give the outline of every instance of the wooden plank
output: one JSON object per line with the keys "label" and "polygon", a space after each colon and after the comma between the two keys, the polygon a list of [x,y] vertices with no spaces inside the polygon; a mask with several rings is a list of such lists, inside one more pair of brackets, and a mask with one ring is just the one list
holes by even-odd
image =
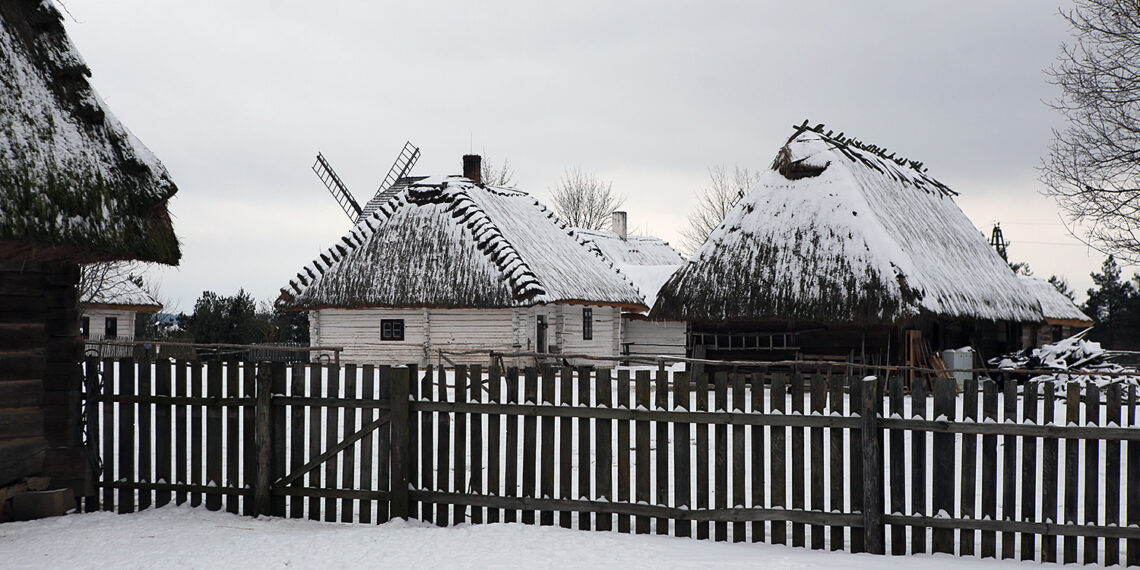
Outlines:
{"label": "wooden plank", "polygon": [[[1100,442],[1096,440],[1086,440],[1085,445],[1085,480],[1083,501],[1084,509],[1084,524],[1097,524],[1099,511],[1099,477],[1094,475],[1099,474],[1100,452]],[[1100,420],[1101,396],[1100,389],[1095,383],[1090,382],[1085,385],[1085,412],[1086,424],[1099,426]],[[1085,537],[1083,542],[1084,552],[1083,563],[1088,564],[1094,564],[1098,562],[1099,546],[1099,539],[1095,537]]]}
{"label": "wooden plank", "polygon": [[[518,488],[518,426],[519,416],[508,414],[505,418],[506,426],[505,463],[504,496],[511,497],[519,497]],[[511,403],[518,403],[518,369],[510,368],[507,372],[505,380],[507,393],[507,401]],[[517,522],[517,512],[513,510],[507,510],[504,514],[504,522]]]}
{"label": "wooden plank", "polygon": [[[372,432],[361,438],[360,444],[361,452],[359,489],[366,492],[375,489],[374,480],[375,473],[374,468],[375,436]],[[361,397],[365,399],[376,399],[375,368],[370,364],[364,364],[360,370]],[[373,520],[372,514],[375,501],[367,500],[361,500],[359,510],[359,522],[369,525]],[[361,424],[366,425],[375,419],[375,410],[369,408],[361,409]],[[303,375],[304,367],[295,367],[293,371],[301,370]],[[411,382],[418,382],[418,378],[412,377]],[[418,418],[412,417],[411,421],[415,422]],[[380,430],[391,429],[382,426]]]}
{"label": "wooden plank", "polygon": [[[631,445],[630,422],[626,421],[617,421],[617,498],[619,502],[627,503],[631,502]],[[628,370],[623,369],[618,371],[617,378],[617,407],[627,410],[631,409],[631,398],[630,394],[631,380]],[[617,518],[619,532],[628,533],[632,532],[632,518],[628,515],[619,514]]]}
{"label": "wooden plank", "polygon": [[[746,496],[745,443],[747,427],[740,425],[732,425],[731,430],[731,473],[730,477],[732,490],[731,505],[735,508],[742,508],[746,506],[748,500]],[[734,372],[731,378],[731,400],[732,408],[735,412],[743,413],[746,407],[747,394],[745,388],[745,377],[742,373]],[[732,542],[744,542],[747,537],[747,522],[742,521],[732,523]],[[667,501],[659,501],[658,504],[667,505]],[[657,450],[662,449],[659,442]]]}
{"label": "wooden plank", "polygon": [[[1140,526],[1140,441],[1131,440],[1127,443],[1126,460],[1127,464],[1126,507],[1126,522],[1129,527]],[[1138,404],[1137,387],[1131,384],[1127,389],[1127,422],[1130,427],[1137,427],[1136,409]],[[1128,539],[1126,543],[1126,565],[1131,566],[1140,565],[1140,539]]]}
{"label": "wooden plank", "polygon": [[[145,483],[154,482],[152,467],[153,458],[152,451],[152,445],[154,438],[152,427],[153,404],[139,404],[137,408],[138,418],[137,445],[138,453],[138,476],[137,481]],[[142,396],[153,396],[153,385],[152,370],[149,362],[144,360],[138,364],[137,372],[138,394]],[[149,509],[153,504],[153,491],[144,489],[137,492],[138,510]],[[222,452],[219,445],[218,453]]]}
{"label": "wooden plank", "polygon": [[[501,414],[489,414],[487,422],[488,449],[487,458],[487,492],[492,495],[500,495],[501,467],[502,455],[500,447],[501,437]],[[487,389],[488,401],[497,403],[501,401],[501,372],[497,365],[490,367],[488,372]],[[501,519],[500,509],[488,509],[486,520],[490,523],[498,523]]]}
{"label": "wooden plank", "polygon": [[[87,399],[85,403],[85,428],[89,438],[88,443],[90,452],[98,456],[100,449],[99,437],[101,433],[100,422],[101,408],[97,399],[101,396],[100,392],[102,383],[100,366],[97,358],[89,356],[84,359],[84,394]],[[21,399],[15,394],[23,394],[27,397],[27,392],[36,389],[27,382],[8,382],[9,386],[16,386],[15,393],[4,394],[0,391],[0,399],[8,397],[23,403],[31,403]],[[83,501],[84,512],[97,512],[100,508],[97,486]],[[167,468],[170,466],[169,450],[170,434],[168,425],[166,441],[168,442],[167,451]],[[98,486],[100,474],[96,470],[92,475],[93,483]],[[32,399],[37,402],[40,396],[37,392]],[[166,482],[170,482],[169,472],[167,472]],[[169,372],[169,362],[165,363]],[[167,502],[169,502],[169,493],[167,493]],[[169,424],[169,414],[166,422]],[[169,377],[167,382],[169,386]]]}
{"label": "wooden plank", "polygon": [[[203,405],[193,405],[189,407],[190,429],[190,442],[189,483],[196,485],[203,485]],[[200,362],[190,362],[189,367],[189,376],[190,396],[199,397],[203,396],[204,390],[202,366]],[[198,492],[191,492],[188,498],[191,506],[197,507],[202,505],[202,494]]]}
{"label": "wooden plank", "polygon": [[[240,407],[231,405],[225,408],[226,426],[226,457],[225,461],[226,479],[222,487],[236,487],[241,485],[240,468],[241,437],[240,426]],[[228,364],[226,369],[225,388],[225,396],[240,397],[240,364],[235,361]],[[227,495],[225,500],[227,513],[238,514],[240,510],[241,495]]]}
{"label": "wooden plank", "polygon": [[[287,441],[286,434],[288,421],[285,406],[281,405],[271,405],[273,430],[271,476],[271,481],[277,481],[287,476],[287,457],[286,453]],[[284,362],[275,362],[270,365],[271,373],[271,384],[272,394],[281,395],[287,393],[287,370]],[[287,516],[286,505],[286,498],[282,496],[273,496],[272,501],[272,516],[283,517]]]}
{"label": "wooden plank", "polygon": [[[650,504],[651,497],[650,430],[650,421],[635,421],[635,458],[634,462],[635,480],[635,500],[642,504]],[[635,404],[638,409],[649,409],[651,404],[650,395],[650,372],[646,370],[638,370],[635,375]],[[649,517],[641,516],[635,518],[635,533],[640,534],[648,534],[651,530]]]}
{"label": "wooden plank", "polygon": [[[377,449],[376,486],[379,491],[392,494],[393,454],[393,433],[399,435],[398,430],[390,423],[377,432]],[[392,374],[383,372],[382,366],[375,370],[377,397],[380,401],[388,404],[391,410],[393,396],[392,387]],[[392,504],[390,499],[377,501],[376,522],[381,523],[391,521]],[[420,394],[427,398],[432,398],[431,384],[432,376],[430,370],[422,377]],[[434,471],[429,468],[420,473],[420,488],[431,488]],[[421,458],[421,461],[433,462],[434,441],[429,436],[427,440],[432,447],[425,453],[426,459]],[[409,369],[409,392],[411,383],[420,380],[410,375]],[[429,413],[428,422],[435,424]],[[417,368],[416,375],[420,374]],[[409,422],[411,418],[409,410]],[[409,441],[409,447],[413,444]]]}
{"label": "wooden plank", "polygon": [[[656,432],[653,445],[655,461],[654,476],[655,488],[653,502],[657,505],[669,505],[670,476],[669,453],[669,435],[670,427],[669,422],[663,421],[654,422]],[[654,410],[669,410],[669,378],[668,373],[662,365],[655,373],[654,398]],[[669,534],[669,519],[659,517],[655,519],[654,524],[656,534]]]}
{"label": "wooden plank", "polygon": [[[695,501],[697,509],[706,509],[710,507],[710,457],[709,424],[703,423],[697,423],[695,427],[696,431],[696,494]],[[696,410],[701,411],[709,411],[709,376],[706,372],[697,375],[695,386],[696,396]],[[709,539],[710,524],[706,521],[698,521],[696,525],[696,539]]]}
{"label": "wooden plank", "polygon": [[[849,492],[851,513],[862,512],[863,508],[864,474],[862,439],[862,430],[848,429],[849,440],[850,482]],[[847,415],[852,416],[858,413],[861,408],[863,383],[860,375],[849,369],[845,380],[849,394],[848,401]],[[865,533],[854,529],[851,531],[850,548],[852,553],[866,552]]]}
{"label": "wooden plank", "polygon": [[[828,506],[828,512],[845,512],[844,499],[844,454],[843,429],[829,428],[830,492]],[[843,381],[843,376],[835,373],[826,375],[828,407],[828,414],[833,415],[842,415],[844,410]],[[844,546],[844,535],[845,527],[838,525],[830,527],[829,550],[842,550]]]}
{"label": "wooden plank", "polygon": [[[1079,441],[1074,439],[1066,439],[1065,444],[1065,467],[1064,524],[1078,524],[1079,472]],[[1080,417],[1080,384],[1074,382],[1068,384],[1066,388],[1066,425],[1078,425]],[[1076,563],[1077,559],[1078,542],[1076,536],[1065,536],[1064,541],[1063,564]]]}
{"label": "wooden plank", "polygon": [[[977,451],[978,435],[963,435],[962,440],[961,484],[960,493],[960,517],[974,518],[977,513],[976,507],[977,491]],[[963,402],[963,422],[977,422],[979,417],[978,402],[978,384],[976,379],[972,376],[964,382],[962,398]],[[971,556],[975,555],[976,532],[972,529],[959,531],[959,555],[964,556]]]}
{"label": "wooden plank", "polygon": [[[1038,496],[1037,483],[1037,442],[1035,437],[1022,437],[1022,463],[1020,475],[1022,491],[1020,509],[1020,520],[1028,522],[1036,522],[1036,503]],[[1034,383],[1027,383],[1022,386],[1022,400],[1023,406],[1022,421],[1028,423],[1037,423],[1038,395],[1039,384]],[[1021,552],[1020,556],[1022,560],[1035,560],[1037,548],[1035,535],[1022,533],[1020,537],[1021,543]]]}
{"label": "wooden plank", "polygon": [[[206,406],[206,486],[221,487],[224,483],[223,476],[222,453],[223,437],[222,430],[223,422],[221,406]],[[212,398],[221,397],[223,388],[223,363],[219,361],[209,361],[206,367],[206,396]],[[206,510],[216,511],[222,509],[222,495],[208,493],[205,498]],[[283,432],[278,435],[284,436]]]}
{"label": "wooden plank", "polygon": [[[890,505],[889,512],[894,513],[906,513],[906,482],[905,477],[906,469],[904,445],[904,430],[893,430],[890,434],[889,452],[890,472]],[[887,389],[889,400],[889,412],[891,416],[905,417],[905,411],[902,375],[897,375],[889,378],[887,382]],[[903,555],[907,554],[906,533],[906,528],[902,525],[891,524],[891,554],[896,555]]]}
{"label": "wooden plank", "polygon": [[[173,409],[172,405],[156,405],[155,410],[155,482],[168,483],[173,482],[171,465],[172,461],[172,438],[174,434],[171,424],[171,417]],[[155,371],[155,394],[159,396],[172,396],[171,362],[164,359],[160,359],[154,363]],[[171,503],[172,494],[167,489],[155,492],[155,507],[162,507]]]}
{"label": "wooden plank", "polygon": [[[824,487],[825,479],[824,434],[823,428],[816,427],[810,429],[810,495],[810,508],[814,511],[825,512]],[[823,375],[816,373],[810,377],[810,410],[813,415],[824,416],[826,400],[826,382]],[[812,525],[810,531],[810,547],[815,550],[821,550],[825,549],[824,527],[820,525]]]}
{"label": "wooden plank", "polygon": [[[117,452],[118,466],[116,482],[120,480],[133,482],[137,480],[135,472],[135,445],[136,409],[134,404],[119,404],[118,429],[119,427]],[[119,394],[135,395],[136,387],[136,381],[134,363],[131,359],[124,358],[119,361]],[[135,494],[133,490],[120,489],[118,495],[118,514],[135,512]],[[200,454],[200,444],[198,448]]]}
{"label": "wooden plank", "polygon": [[[771,500],[772,508],[778,509],[787,508],[786,461],[786,427],[774,427],[770,429],[771,439],[770,467],[771,473]],[[777,373],[772,376],[770,405],[774,413],[784,414],[786,409],[786,385],[788,377],[785,373]],[[780,520],[773,520],[771,526],[772,544],[786,544],[787,527],[785,522]],[[698,439],[698,457],[700,457],[701,446]]]}
{"label": "wooden plank", "polygon": [[[1121,526],[1119,498],[1111,490],[1121,489],[1120,478],[1120,440],[1108,439],[1105,443],[1105,467],[1106,471],[1105,486],[1106,493],[1103,524],[1111,526]],[[1111,383],[1106,388],[1105,422],[1109,425],[1122,426],[1121,406],[1121,383]],[[1115,538],[1106,538],[1104,546],[1104,566],[1120,565],[1120,540]]]}
{"label": "wooden plank", "polygon": [[[791,508],[802,510],[806,508],[805,498],[806,492],[805,478],[807,469],[805,451],[805,430],[801,428],[791,428]],[[800,416],[804,415],[804,379],[801,373],[793,372],[789,385],[791,400],[791,414]],[[805,527],[803,523],[793,522],[791,526],[792,537],[791,541],[793,546],[802,547],[806,545],[805,534]]]}
{"label": "wooden plank", "polygon": [[[249,491],[243,495],[243,506],[242,513],[247,516],[255,516],[257,511],[255,483],[257,464],[257,451],[255,444],[256,406],[245,406],[242,410],[243,440],[242,444],[243,460],[243,483]],[[257,389],[256,369],[254,363],[247,363],[244,368],[244,373],[242,379],[242,395],[246,398],[256,398]],[[180,370],[185,368],[179,365]],[[179,431],[184,433],[184,428]]]}
{"label": "wooden plank", "polygon": [[[565,500],[573,499],[573,419],[567,416],[560,419],[559,432],[559,487],[558,498]],[[560,369],[559,388],[559,405],[566,407],[573,405],[573,380],[574,370],[568,366]],[[559,526],[567,529],[572,528],[573,512],[565,509],[559,513]]]}
{"label": "wooden plank", "polygon": [[[525,416],[523,420],[522,492],[522,497],[536,498],[537,456],[537,418],[532,416]],[[538,386],[537,371],[533,368],[527,368],[524,373],[524,402],[534,404],[538,403]],[[525,524],[532,524],[536,523],[535,510],[526,510],[521,513],[521,521]],[[590,465],[587,460],[586,465]]]}
{"label": "wooden plank", "polygon": [[881,449],[881,430],[877,424],[882,406],[882,399],[878,381],[874,376],[864,378],[862,382],[860,416],[863,422],[861,433],[861,442],[864,466],[863,513],[864,538],[867,551],[873,554],[885,554],[885,537],[883,521],[883,509],[884,493],[882,476],[884,472],[875,466],[882,466]]}
{"label": "wooden plank", "polygon": [[[591,444],[591,420],[586,418],[578,418],[578,479],[577,496],[582,500],[592,500],[591,479],[592,472],[591,463],[592,459]],[[591,371],[585,367],[577,370],[577,402],[579,406],[587,407],[591,405],[592,392],[591,387]],[[589,531],[592,527],[592,514],[585,512],[578,513],[579,529]]]}
{"label": "wooden plank", "polygon": [[[1045,438],[1043,442],[1042,473],[1042,496],[1041,521],[1055,523],[1060,519],[1058,515],[1058,438]],[[1042,424],[1055,424],[1055,417],[1056,388],[1054,382],[1044,382],[1042,393]],[[1042,537],[1041,556],[1041,562],[1057,562],[1057,535],[1045,535]]]}
{"label": "wooden plank", "polygon": [[[927,434],[923,432],[911,432],[912,453],[910,460],[912,465],[911,502],[909,513],[920,516],[929,514],[926,507],[927,496],[926,492],[929,487],[927,476],[926,461],[927,456],[926,447]],[[920,418],[927,418],[927,397],[925,381],[919,379],[912,383],[911,406],[911,417]],[[926,528],[921,526],[911,526],[911,553],[925,553],[927,540]]]}
{"label": "wooden plank", "polygon": [[[437,415],[436,424],[437,435],[436,454],[436,482],[435,489],[440,492],[450,492],[454,489],[451,485],[451,461],[450,444],[452,423],[449,414],[442,413]],[[436,401],[445,402],[449,401],[445,369],[441,365],[437,370]],[[447,526],[450,519],[450,514],[444,505],[436,505],[434,517],[434,522],[439,526]],[[514,398],[517,403],[517,392],[512,392]],[[514,522],[513,517],[507,519],[507,522]],[[517,493],[517,489],[513,489],[512,494]],[[456,487],[454,491],[463,491]]]}
{"label": "wooden plank", "polygon": [[[1003,436],[1003,465],[1002,520],[1016,520],[1015,504],[1016,500],[1016,486],[1017,436]],[[1003,384],[1003,423],[1017,423],[1017,384],[1007,375]],[[1007,531],[1002,533],[1001,558],[1006,559],[1012,559],[1015,555],[1015,532]]]}
{"label": "wooden plank", "polygon": [[409,402],[411,377],[407,368],[393,369],[385,367],[382,374],[386,372],[390,379],[391,407],[391,436],[392,440],[391,451],[391,498],[390,509],[392,518],[408,519],[409,515],[409,483],[408,470],[410,463],[411,442],[408,431],[409,421]]}
{"label": "wooden plank", "polygon": [[[419,401],[422,384],[419,380],[419,366],[415,363],[408,363],[405,367],[407,371],[408,381],[408,394],[409,410],[408,423],[406,432],[407,442],[406,473],[409,488],[420,480],[419,471],[420,462],[419,457],[419,424],[412,415],[411,402]],[[420,502],[408,495],[408,506],[407,516],[412,519],[420,518],[421,508]],[[390,437],[391,433],[390,424],[385,431]],[[392,450],[389,445],[389,456]]]}
{"label": "wooden plank", "polygon": [[[595,475],[596,495],[599,500],[610,501],[614,500],[612,479],[613,475],[613,457],[612,420],[595,420]],[[595,392],[595,405],[599,407],[612,408],[614,386],[609,369],[598,369],[596,373]],[[595,526],[598,531],[610,531],[613,527],[613,516],[608,514],[598,514],[595,518]]]}
{"label": "wooden plank", "polygon": [[[352,445],[341,451],[341,477],[340,488],[347,490],[355,489],[356,461],[356,445]],[[357,398],[357,367],[353,364],[345,364],[343,371],[343,388],[342,397]],[[345,435],[356,432],[358,428],[356,421],[356,409],[351,407],[343,409],[343,417],[342,428]],[[340,522],[353,522],[356,501],[350,498],[342,498],[340,506]],[[335,457],[332,461],[336,461]]]}
{"label": "wooden plank", "polygon": [[[543,417],[541,424],[541,448],[539,452],[540,461],[539,478],[539,491],[542,498],[554,498],[555,474],[554,460],[556,455],[555,444],[555,417]],[[555,401],[555,386],[556,372],[553,368],[547,367],[542,370],[541,400],[544,405],[554,406]],[[555,515],[554,511],[541,511],[539,523],[543,526],[554,526]]]}
{"label": "wooden plank", "polygon": [[[765,441],[765,429],[761,426],[751,426],[751,456],[750,460],[751,482],[751,506],[755,508],[762,508],[766,506],[765,495],[765,487],[766,459],[768,451]],[[750,411],[754,414],[765,414],[764,399],[764,377],[759,374],[753,374],[750,379]],[[763,542],[766,537],[764,521],[754,521],[751,528],[751,542]],[[686,450],[688,449],[688,436],[686,431],[684,442]],[[842,399],[842,387],[840,387],[840,399]]]}
{"label": "wooden plank", "polygon": [[[340,430],[341,426],[340,415],[340,409],[334,405],[325,405],[324,450],[336,445],[341,439]],[[330,398],[341,397],[341,370],[339,366],[329,362],[326,366],[326,375],[327,381],[323,396]],[[338,486],[339,482],[337,461],[334,457],[324,463],[324,475],[325,485],[331,488]],[[339,519],[337,515],[338,500],[333,497],[325,497],[323,504],[323,521],[328,522],[335,522]]]}
{"label": "wooden plank", "polygon": [[[117,481],[117,470],[118,466],[116,448],[116,427],[119,420],[116,416],[116,404],[105,400],[102,406],[102,449],[103,471],[101,475],[101,481]],[[121,376],[117,371],[116,362],[111,359],[106,359],[101,362],[103,376],[102,395],[117,393],[119,380]],[[115,507],[115,490],[109,487],[103,487],[102,510],[113,511]],[[179,423],[183,426],[179,433],[179,447],[185,451],[185,413],[182,406],[179,406],[180,415]],[[184,451],[179,454],[179,464],[183,468],[177,473],[185,473],[185,455]],[[179,503],[184,501],[184,494],[180,494],[183,498]],[[187,482],[182,479],[178,482]]]}
{"label": "wooden plank", "polygon": [[272,374],[268,363],[258,365],[256,373],[256,389],[255,428],[254,432],[256,455],[256,466],[254,472],[254,492],[255,496],[253,512],[254,516],[267,515],[272,513],[271,477],[272,451],[274,436],[271,410],[272,382]]}
{"label": "wooden plank", "polygon": [[[936,433],[933,437],[933,470],[938,476],[933,477],[932,510],[936,515],[953,517],[955,513],[955,482],[952,475],[955,471],[955,436],[951,434]],[[956,418],[956,380],[952,378],[934,378],[934,414],[936,418],[944,418],[952,423]],[[954,529],[933,529],[931,548],[934,553],[954,554]]]}
{"label": "wooden plank", "polygon": [[[420,451],[419,456],[421,464],[419,471],[420,480],[416,482],[416,489],[435,489],[435,453],[436,445],[435,440],[436,412],[418,410],[411,413],[413,417],[418,416],[420,423]],[[431,401],[437,399],[434,380],[434,369],[433,365],[428,365],[422,377],[415,379],[420,385],[419,393],[422,399]],[[429,523],[433,522],[436,505],[432,503],[422,503],[420,520]],[[381,462],[385,456],[383,448],[380,453]]]}
{"label": "wooden plank", "polygon": [[[307,438],[305,422],[305,407],[300,405],[290,405],[289,409],[290,417],[290,445],[289,454],[290,472],[294,472],[300,469],[306,462],[305,454]],[[291,367],[290,396],[306,396],[306,377],[304,364],[298,363]],[[305,499],[301,497],[290,497],[288,501],[290,518],[304,518]],[[292,486],[300,487],[304,480],[297,482]]]}
{"label": "wooden plank", "polygon": [[[728,481],[728,425],[718,424],[714,428],[714,452],[713,461],[714,483],[712,490],[714,508],[727,508],[730,489]],[[728,377],[726,372],[716,372],[714,376],[714,411],[719,412],[728,412],[728,399],[727,395]],[[714,525],[714,540],[719,541],[728,541],[728,522],[718,521]]]}
{"label": "wooden plank", "polygon": [[[469,487],[471,493],[478,494],[483,494],[483,414],[471,414],[470,419],[470,480]],[[470,380],[469,385],[469,401],[476,403],[481,402],[484,384],[482,367],[478,365],[472,365],[469,369]],[[473,506],[471,510],[470,521],[475,524],[483,523],[485,519],[483,507]]]}
{"label": "wooden plank", "polygon": [[[306,456],[306,462],[315,459],[322,451],[322,406],[312,405],[308,407],[308,452]],[[324,375],[325,367],[316,363],[309,365],[308,386],[308,397],[319,397],[323,396]],[[320,497],[310,496],[308,500],[308,520],[322,520],[321,514],[323,502]],[[306,487],[319,488],[326,486],[322,480],[322,471],[318,469],[308,472]],[[329,481],[330,487],[333,482]]]}
{"label": "wooden plank", "polygon": [[[676,422],[672,424],[674,430],[673,447],[674,469],[674,506],[689,510],[692,506],[690,437],[690,422]],[[674,410],[687,411],[691,408],[690,403],[691,392],[688,372],[675,372],[673,376],[673,388],[674,392],[672,406]],[[690,537],[692,533],[692,524],[687,521],[674,521],[675,535],[679,537]]]}
{"label": "wooden plank", "polygon": [[[454,416],[453,429],[453,487],[456,492],[464,493],[468,491],[467,466],[467,438],[468,418],[467,414],[456,412]],[[468,396],[469,377],[467,365],[456,365],[454,373],[454,397],[456,402],[466,401]],[[461,524],[467,522],[466,512],[467,506],[457,504],[453,506],[452,525]],[[528,401],[535,402],[529,391],[532,380],[528,373]],[[531,440],[535,433],[530,432]]]}

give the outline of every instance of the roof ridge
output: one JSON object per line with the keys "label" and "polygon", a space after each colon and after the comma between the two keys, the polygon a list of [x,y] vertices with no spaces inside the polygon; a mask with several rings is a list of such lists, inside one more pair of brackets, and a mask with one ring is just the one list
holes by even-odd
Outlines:
{"label": "roof ridge", "polygon": [[558,217],[544,205],[535,200],[535,204],[539,206],[541,211],[548,212],[550,217],[555,220],[557,226],[565,231],[581,245],[598,257],[612,269],[641,296],[644,302],[646,294],[642,292],[635,282],[631,279],[607,256],[603,253],[598,245],[591,240],[585,240],[579,235],[579,231],[592,231],[570,226],[563,221]]}

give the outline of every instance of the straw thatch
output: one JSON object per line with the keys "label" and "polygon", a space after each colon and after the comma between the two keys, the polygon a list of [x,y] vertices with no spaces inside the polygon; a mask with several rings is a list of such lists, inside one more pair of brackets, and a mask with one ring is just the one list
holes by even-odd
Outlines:
{"label": "straw thatch", "polygon": [[1018,275],[1021,282],[1026,288],[1039,302],[1046,323],[1054,325],[1063,325],[1079,327],[1089,327],[1094,324],[1093,320],[1076,305],[1073,300],[1061,293],[1048,281],[1037,277]]}

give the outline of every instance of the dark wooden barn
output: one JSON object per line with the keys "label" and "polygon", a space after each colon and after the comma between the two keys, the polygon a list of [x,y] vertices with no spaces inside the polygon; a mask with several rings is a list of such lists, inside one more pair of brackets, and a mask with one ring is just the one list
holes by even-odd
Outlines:
{"label": "dark wooden barn", "polygon": [[66,489],[76,497],[94,495],[93,476],[99,460],[86,443],[82,427],[82,341],[79,328],[77,289],[80,263],[131,259],[177,265],[181,253],[167,212],[167,201],[177,190],[161,162],[118,122],[88,83],[90,72],[64,31],[61,14],[49,3],[36,0],[0,1],[0,156],[0,521],[12,516],[12,501],[38,489]]}

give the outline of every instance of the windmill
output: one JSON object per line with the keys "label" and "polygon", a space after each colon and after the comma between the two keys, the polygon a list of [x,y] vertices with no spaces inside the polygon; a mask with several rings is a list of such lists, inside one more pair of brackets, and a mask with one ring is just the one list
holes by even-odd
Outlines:
{"label": "windmill", "polygon": [[396,182],[408,174],[420,156],[420,150],[407,141],[371,199],[362,207],[332,168],[322,154],[318,153],[312,168],[338,204],[354,224],[371,213],[391,196]]}

